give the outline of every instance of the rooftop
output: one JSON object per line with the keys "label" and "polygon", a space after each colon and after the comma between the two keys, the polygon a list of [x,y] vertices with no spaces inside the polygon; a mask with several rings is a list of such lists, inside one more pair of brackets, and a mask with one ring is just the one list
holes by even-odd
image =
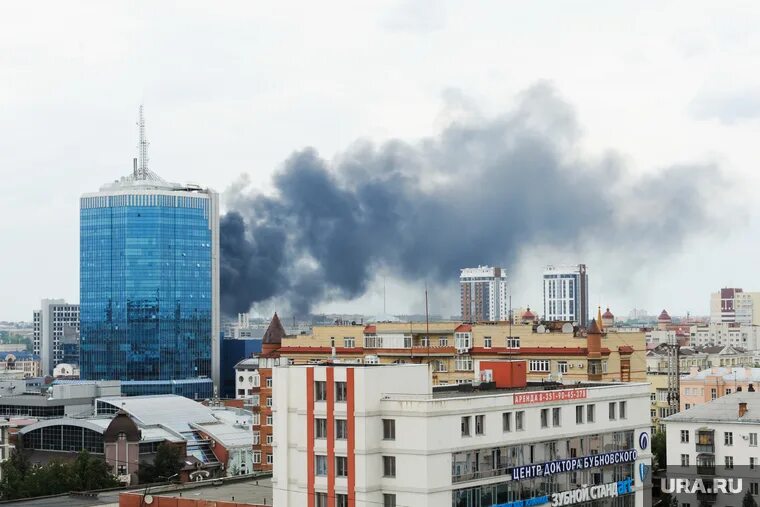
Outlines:
{"label": "rooftop", "polygon": [[607,387],[634,384],[629,382],[625,383],[613,382],[578,382],[570,384],[566,384],[559,382],[530,382],[524,387],[496,388],[491,383],[469,384],[450,385],[444,386],[436,386],[433,390],[432,399],[441,399],[459,397],[490,396],[502,394],[508,394],[534,392],[555,391],[577,389]]}
{"label": "rooftop", "polygon": [[[726,422],[749,423],[760,423],[760,393],[744,392],[738,392],[721,397],[704,404],[697,405],[689,409],[670,416],[663,420],[667,422]],[[739,417],[739,403],[747,403],[747,411],[743,417]]]}
{"label": "rooftop", "polygon": [[161,425],[178,432],[183,432],[192,430],[191,423],[203,423],[216,422],[217,420],[212,413],[212,409],[185,397],[174,395],[147,395],[149,396],[109,397],[97,398],[98,402],[105,402],[122,409],[137,420],[143,425]]}
{"label": "rooftop", "polygon": [[703,380],[707,378],[721,377],[725,380],[732,381],[756,381],[760,382],[760,368],[752,368],[736,367],[732,368],[722,367],[714,367],[681,377],[681,381],[699,380]]}

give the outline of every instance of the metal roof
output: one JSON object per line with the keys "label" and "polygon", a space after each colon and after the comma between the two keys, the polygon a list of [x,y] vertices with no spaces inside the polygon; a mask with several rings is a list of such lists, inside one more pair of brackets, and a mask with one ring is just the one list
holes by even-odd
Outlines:
{"label": "metal roof", "polygon": [[182,432],[192,430],[191,423],[204,423],[217,421],[210,408],[182,396],[168,394],[164,395],[108,397],[97,398],[96,402],[105,402],[123,410],[136,419],[143,425],[161,425],[177,432]]}
{"label": "metal roof", "polygon": [[[760,424],[760,392],[739,392],[724,396],[665,418],[663,421],[667,423],[674,422],[695,422],[699,423],[720,422],[751,423]],[[743,417],[739,418],[739,403],[747,403],[747,411]]]}

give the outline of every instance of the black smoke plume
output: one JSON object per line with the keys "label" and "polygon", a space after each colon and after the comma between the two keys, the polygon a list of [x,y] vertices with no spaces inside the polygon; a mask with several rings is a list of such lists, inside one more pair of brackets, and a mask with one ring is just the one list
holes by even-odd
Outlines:
{"label": "black smoke plume", "polygon": [[378,268],[409,279],[456,280],[459,268],[486,263],[511,267],[523,248],[537,245],[580,246],[589,241],[617,256],[655,248],[659,255],[674,250],[696,225],[709,220],[702,197],[706,187],[720,176],[712,166],[681,166],[665,168],[645,178],[633,179],[613,153],[597,159],[580,154],[580,130],[573,111],[548,84],[539,84],[521,93],[512,111],[488,118],[472,113],[467,120],[453,121],[437,136],[412,143],[396,140],[378,146],[359,141],[330,162],[322,158],[311,147],[293,153],[274,177],[274,194],[266,195],[245,191],[230,192],[230,210],[221,220],[221,272],[222,310],[228,314],[248,311],[252,304],[275,298],[285,300],[296,314],[305,315],[314,304],[336,298],[351,298],[363,295]]}

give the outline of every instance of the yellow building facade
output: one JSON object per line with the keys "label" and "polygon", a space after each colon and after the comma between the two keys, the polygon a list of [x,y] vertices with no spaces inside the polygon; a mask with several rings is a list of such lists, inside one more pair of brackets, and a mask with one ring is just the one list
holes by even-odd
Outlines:
{"label": "yellow building facade", "polygon": [[333,357],[343,360],[361,361],[365,363],[428,363],[435,384],[453,384],[473,381],[477,374],[479,360],[519,359],[528,361],[528,380],[548,380],[565,382],[584,381],[646,381],[645,336],[643,332],[619,332],[612,330],[601,333],[601,347],[596,355],[590,349],[588,335],[568,327],[550,330],[543,326],[500,323],[468,324],[457,322],[402,323],[397,321],[359,325],[315,326],[310,334],[287,336],[282,340],[280,354],[298,364],[323,361]]}

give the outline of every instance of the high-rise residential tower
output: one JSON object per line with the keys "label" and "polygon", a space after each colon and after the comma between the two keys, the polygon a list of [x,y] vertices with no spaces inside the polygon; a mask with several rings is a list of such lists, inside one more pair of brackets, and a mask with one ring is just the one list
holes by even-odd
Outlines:
{"label": "high-rise residential tower", "polygon": [[498,267],[480,266],[476,268],[466,268],[461,270],[460,279],[461,319],[467,322],[492,321],[502,321],[509,320],[509,309],[506,270]]}
{"label": "high-rise residential tower", "polygon": [[760,325],[760,292],[746,292],[739,288],[723,288],[716,292],[711,294],[711,312],[710,319],[711,323],[723,323],[753,325]]}
{"label": "high-rise residential tower", "polygon": [[219,381],[219,224],[218,193],[197,185],[166,182],[149,169],[141,107],[139,165],[135,159],[132,173],[102,187],[99,192],[83,194],[80,205],[81,378],[86,379],[122,380],[122,392],[127,395],[152,394],[177,394],[196,399],[212,397]]}
{"label": "high-rise residential tower", "polygon": [[43,299],[39,310],[33,312],[33,353],[40,356],[42,375],[52,375],[55,366],[63,362],[77,362],[70,349],[78,349],[80,321],[80,305],[67,303],[62,299]]}
{"label": "high-rise residential tower", "polygon": [[543,279],[544,305],[544,318],[549,321],[562,321],[573,322],[583,327],[587,326],[589,322],[588,289],[588,277],[585,263],[571,266],[556,266],[550,265],[545,268]]}

